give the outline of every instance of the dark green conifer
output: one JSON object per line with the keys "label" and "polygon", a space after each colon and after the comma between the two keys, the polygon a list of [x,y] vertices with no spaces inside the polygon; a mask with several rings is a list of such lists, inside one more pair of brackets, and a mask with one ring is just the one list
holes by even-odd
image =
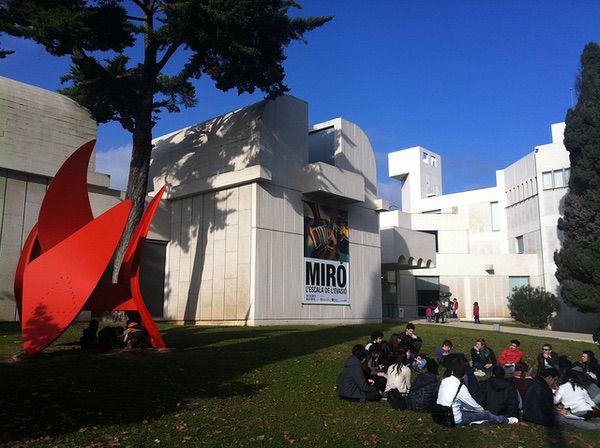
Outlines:
{"label": "dark green conifer", "polygon": [[562,249],[556,252],[554,257],[557,265],[556,277],[560,283],[560,292],[564,301],[571,306],[583,312],[600,312],[600,46],[595,43],[588,43],[582,53],[580,73],[577,80],[578,102],[567,114],[564,144],[569,153],[571,169],[568,192],[565,198],[563,218],[559,219],[558,226],[564,237]]}

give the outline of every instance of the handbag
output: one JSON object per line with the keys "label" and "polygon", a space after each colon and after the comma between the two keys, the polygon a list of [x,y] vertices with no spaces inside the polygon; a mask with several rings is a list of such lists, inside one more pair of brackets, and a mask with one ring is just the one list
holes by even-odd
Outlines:
{"label": "handbag", "polygon": [[[443,426],[448,427],[454,427],[455,423],[453,411],[452,406],[446,406],[435,403],[431,404],[430,412],[431,416],[434,422]],[[464,383],[461,382],[452,402],[453,403],[456,399],[461,388]]]}
{"label": "handbag", "polygon": [[387,399],[388,403],[393,409],[398,410],[404,410],[407,408],[407,404],[406,399],[408,395],[407,393],[403,393],[399,392],[397,388],[393,388],[387,392]]}

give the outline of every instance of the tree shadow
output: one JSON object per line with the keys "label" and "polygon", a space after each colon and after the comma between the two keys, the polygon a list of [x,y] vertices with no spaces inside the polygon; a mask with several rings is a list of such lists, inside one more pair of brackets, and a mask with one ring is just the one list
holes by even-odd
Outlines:
{"label": "tree shadow", "polygon": [[176,412],[183,406],[196,406],[195,400],[207,398],[225,398],[236,395],[253,396],[266,386],[243,378],[246,373],[284,360],[298,357],[353,340],[370,332],[373,326],[295,328],[267,328],[253,329],[242,327],[237,330],[214,328],[183,327],[173,328],[163,332],[167,345],[175,349],[167,352],[144,350],[109,352],[104,354],[67,350],[20,362],[0,362],[0,443],[16,442],[38,437],[52,437],[73,432],[85,427],[135,423]]}

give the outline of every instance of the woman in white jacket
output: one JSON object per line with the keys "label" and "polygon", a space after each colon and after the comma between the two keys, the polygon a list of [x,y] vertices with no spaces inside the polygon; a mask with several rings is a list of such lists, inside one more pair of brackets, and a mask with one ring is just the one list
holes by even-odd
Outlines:
{"label": "woman in white jacket", "polygon": [[570,371],[568,377],[568,381],[559,387],[554,396],[554,404],[558,404],[561,403],[565,408],[570,409],[572,414],[582,417],[587,417],[589,413],[597,409],[594,403],[585,389],[581,385],[578,373],[574,371]]}
{"label": "woman in white jacket", "polygon": [[410,368],[406,366],[406,355],[403,351],[397,354],[397,355],[393,363],[387,368],[387,380],[385,392],[395,388],[401,393],[408,393],[411,385],[411,372]]}

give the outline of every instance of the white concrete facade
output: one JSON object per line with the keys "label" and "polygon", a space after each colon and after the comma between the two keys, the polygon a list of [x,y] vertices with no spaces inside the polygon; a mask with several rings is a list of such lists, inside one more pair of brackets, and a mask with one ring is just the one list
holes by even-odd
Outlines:
{"label": "white concrete facade", "polygon": [[[37,220],[41,202],[52,177],[71,153],[82,144],[96,137],[96,123],[87,110],[65,96],[6,78],[0,76],[0,291],[0,321],[14,321],[18,319],[13,292],[14,275],[22,246]],[[92,155],[88,169],[88,180],[92,210],[97,216],[123,199],[121,192],[109,189],[109,175],[95,172],[95,156]]]}
{"label": "white concrete facade", "polygon": [[[422,282],[437,282],[440,291],[450,291],[460,302],[460,317],[472,318],[472,302],[479,302],[482,317],[497,318],[509,317],[507,301],[511,286],[528,283],[558,294],[553,254],[561,245],[561,236],[557,228],[557,221],[562,212],[562,202],[567,190],[569,163],[568,153],[563,144],[564,123],[552,124],[552,143],[538,146],[535,150],[503,170],[496,171],[496,186],[446,195],[436,194],[436,187],[441,181],[441,156],[421,147],[410,148],[389,154],[389,174],[402,182],[402,211],[383,212],[380,219],[381,229],[400,228],[437,233],[437,250],[435,266],[429,269],[396,271],[397,302],[411,318],[417,315],[417,305],[424,307],[431,296],[417,291],[418,277],[423,277]],[[597,327],[598,315],[582,315],[563,304],[552,324],[557,329],[591,329]],[[390,272],[384,273],[384,277],[392,278]]]}
{"label": "white concrete facade", "polygon": [[[380,277],[380,238],[377,212],[375,158],[367,136],[359,127],[343,119],[336,119],[309,128],[306,102],[286,96],[256,104],[156,139],[151,166],[151,190],[155,191],[166,182],[170,187],[166,196],[171,205],[170,238],[167,255],[164,319],[211,324],[261,325],[288,323],[353,323],[381,321]],[[303,304],[304,284],[304,224],[303,199],[347,210],[350,229],[350,264],[349,305]]]}

